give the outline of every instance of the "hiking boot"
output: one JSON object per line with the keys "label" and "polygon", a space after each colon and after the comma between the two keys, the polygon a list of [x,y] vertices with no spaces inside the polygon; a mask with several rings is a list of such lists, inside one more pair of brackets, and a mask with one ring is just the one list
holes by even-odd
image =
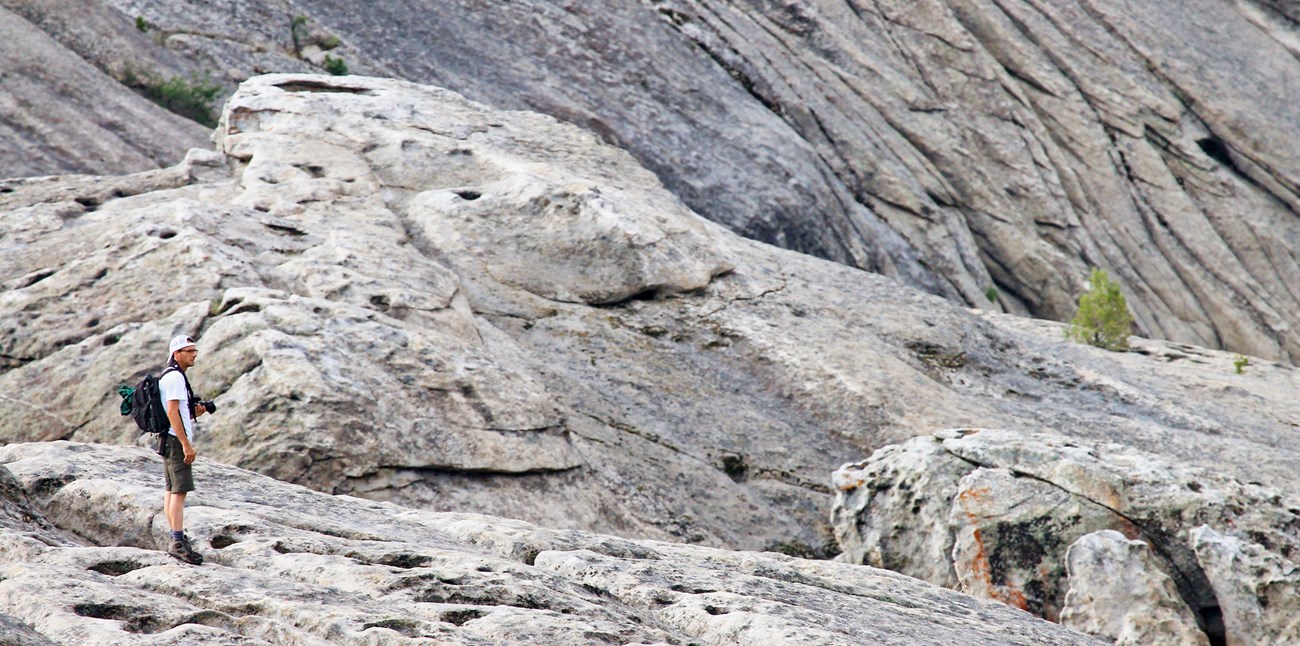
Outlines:
{"label": "hiking boot", "polygon": [[168,554],[180,560],[191,564],[198,565],[203,564],[203,557],[193,549],[189,541],[188,535],[179,540],[172,540],[167,551]]}

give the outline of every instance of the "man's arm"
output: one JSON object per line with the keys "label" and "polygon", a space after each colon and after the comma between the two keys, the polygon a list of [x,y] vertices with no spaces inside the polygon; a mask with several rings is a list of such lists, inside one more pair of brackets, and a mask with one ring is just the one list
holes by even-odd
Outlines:
{"label": "man's arm", "polygon": [[167,400],[167,415],[172,429],[182,445],[184,456],[184,462],[187,464],[192,464],[196,457],[196,453],[185,431],[179,408],[181,402],[178,400]]}

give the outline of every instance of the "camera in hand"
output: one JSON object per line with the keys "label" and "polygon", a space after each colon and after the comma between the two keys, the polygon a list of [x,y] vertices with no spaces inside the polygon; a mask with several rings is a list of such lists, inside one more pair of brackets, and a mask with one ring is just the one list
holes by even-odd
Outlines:
{"label": "camera in hand", "polygon": [[214,413],[217,409],[216,403],[211,400],[205,400],[198,403],[203,406],[207,413]]}

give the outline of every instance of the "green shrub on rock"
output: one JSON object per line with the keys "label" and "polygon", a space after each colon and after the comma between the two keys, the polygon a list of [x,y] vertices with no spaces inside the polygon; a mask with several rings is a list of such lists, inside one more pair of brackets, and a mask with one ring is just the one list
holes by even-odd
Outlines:
{"label": "green shrub on rock", "polygon": [[347,75],[349,72],[347,64],[341,56],[337,58],[326,55],[324,59],[324,67],[326,71],[335,76]]}
{"label": "green shrub on rock", "polygon": [[1118,283],[1111,280],[1105,271],[1095,267],[1090,274],[1089,290],[1079,297],[1079,307],[1066,333],[1068,339],[1115,351],[1128,350],[1128,338],[1133,321]]}
{"label": "green shrub on rock", "polygon": [[143,71],[137,74],[135,70],[128,68],[123,73],[121,82],[161,106],[174,113],[197,122],[208,127],[216,127],[217,121],[213,104],[221,88],[207,73],[201,75],[192,73],[188,79],[180,76],[174,76],[169,79],[164,79],[153,72]]}

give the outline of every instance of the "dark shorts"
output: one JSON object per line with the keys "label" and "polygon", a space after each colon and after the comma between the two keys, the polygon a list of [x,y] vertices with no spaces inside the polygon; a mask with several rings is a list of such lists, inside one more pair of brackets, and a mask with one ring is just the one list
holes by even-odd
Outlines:
{"label": "dark shorts", "polygon": [[166,446],[166,452],[164,456],[165,476],[165,491],[176,493],[190,492],[195,489],[192,471],[192,465],[184,463],[184,453],[182,444],[175,436],[167,435]]}

